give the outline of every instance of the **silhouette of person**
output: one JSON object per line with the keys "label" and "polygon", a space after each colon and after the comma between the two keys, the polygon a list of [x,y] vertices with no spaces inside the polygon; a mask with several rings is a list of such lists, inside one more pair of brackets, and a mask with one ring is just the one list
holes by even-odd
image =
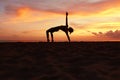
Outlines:
{"label": "silhouette of person", "polygon": [[68,32],[70,32],[70,35],[73,31],[73,28],[69,27],[69,28],[63,25],[64,26],[59,26],[51,28],[46,31],[47,38],[47,42],[50,42],[49,37],[49,32],[51,35],[52,42],[54,42],[53,35],[53,33],[58,31],[61,30],[65,32],[69,42],[70,42],[70,38]]}
{"label": "silhouette of person", "polygon": [[68,34],[69,31],[70,33],[70,34],[74,31],[72,27],[68,27],[68,20],[67,15],[68,17],[68,12],[66,12],[66,25],[63,25],[51,28],[46,31],[47,41],[48,42],[50,42],[49,37],[49,32],[51,35],[52,42],[54,42],[54,38],[53,40],[54,36],[53,38],[53,33],[58,31],[61,30],[64,32],[65,32],[65,33],[67,37],[69,42],[70,42],[69,32]]}

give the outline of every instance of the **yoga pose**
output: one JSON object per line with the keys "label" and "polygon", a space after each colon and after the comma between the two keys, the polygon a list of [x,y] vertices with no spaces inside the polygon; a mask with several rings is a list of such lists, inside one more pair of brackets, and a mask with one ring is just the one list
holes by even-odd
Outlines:
{"label": "yoga pose", "polygon": [[68,32],[70,32],[70,34],[74,31],[73,28],[69,27],[68,29],[68,20],[67,15],[68,17],[68,12],[66,12],[66,25],[63,25],[51,28],[46,31],[47,41],[48,42],[50,42],[49,37],[49,32],[51,35],[52,42],[54,42],[53,35],[53,33],[58,31],[61,30],[64,32],[65,32],[69,42],[70,42],[70,38]]}

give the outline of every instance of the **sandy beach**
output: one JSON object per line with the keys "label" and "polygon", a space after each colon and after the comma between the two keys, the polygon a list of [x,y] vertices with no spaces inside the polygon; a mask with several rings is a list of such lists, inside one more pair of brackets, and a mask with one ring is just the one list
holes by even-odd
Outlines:
{"label": "sandy beach", "polygon": [[120,42],[74,42],[70,43],[64,42],[46,43],[44,42],[30,42],[26,43],[18,42],[14,42],[12,43],[0,43],[0,80],[120,80]]}

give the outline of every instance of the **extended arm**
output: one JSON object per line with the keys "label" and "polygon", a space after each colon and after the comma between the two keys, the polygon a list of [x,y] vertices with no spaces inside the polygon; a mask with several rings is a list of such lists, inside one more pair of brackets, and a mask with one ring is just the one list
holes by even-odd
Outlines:
{"label": "extended arm", "polygon": [[68,12],[66,12],[66,27],[68,27]]}

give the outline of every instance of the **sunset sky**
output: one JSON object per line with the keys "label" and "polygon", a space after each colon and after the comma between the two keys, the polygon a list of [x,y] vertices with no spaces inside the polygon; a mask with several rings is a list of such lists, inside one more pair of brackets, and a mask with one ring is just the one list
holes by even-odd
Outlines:
{"label": "sunset sky", "polygon": [[[74,31],[70,36],[72,41],[120,41],[120,0],[0,0],[0,42],[13,41],[20,41],[24,42],[35,41],[39,41],[46,42],[46,30],[52,27],[58,26],[61,25],[65,25],[65,14],[67,10],[69,13],[68,19],[69,23],[69,27],[70,25],[73,29],[74,27]],[[67,38],[64,32],[60,31],[54,33],[54,38],[56,42],[59,41],[67,41]]]}

